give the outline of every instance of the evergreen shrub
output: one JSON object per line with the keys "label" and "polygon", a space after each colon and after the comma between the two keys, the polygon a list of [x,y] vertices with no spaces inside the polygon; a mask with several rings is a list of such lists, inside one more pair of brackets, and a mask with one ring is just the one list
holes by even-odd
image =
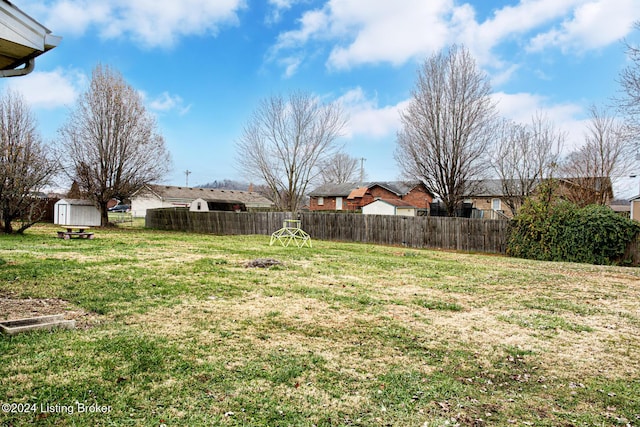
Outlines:
{"label": "evergreen shrub", "polygon": [[629,260],[624,259],[626,249],[630,243],[640,232],[640,225],[617,214],[608,207],[593,204],[582,208],[566,201],[554,202],[528,199],[513,220],[507,246],[507,254],[511,256],[540,260],[577,262],[597,264],[627,264]]}

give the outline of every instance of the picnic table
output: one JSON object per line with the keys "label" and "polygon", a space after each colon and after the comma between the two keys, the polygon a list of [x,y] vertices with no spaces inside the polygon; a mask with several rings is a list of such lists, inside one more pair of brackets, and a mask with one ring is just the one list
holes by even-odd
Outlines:
{"label": "picnic table", "polygon": [[66,240],[70,239],[73,237],[90,239],[94,239],[94,233],[86,231],[90,227],[84,226],[62,226],[67,231],[58,231],[57,233],[59,238],[62,238]]}
{"label": "picnic table", "polygon": [[276,242],[280,242],[282,246],[287,247],[293,242],[298,247],[306,246],[311,247],[311,239],[310,235],[300,228],[301,224],[301,220],[284,220],[283,227],[275,232],[271,235],[270,246]]}

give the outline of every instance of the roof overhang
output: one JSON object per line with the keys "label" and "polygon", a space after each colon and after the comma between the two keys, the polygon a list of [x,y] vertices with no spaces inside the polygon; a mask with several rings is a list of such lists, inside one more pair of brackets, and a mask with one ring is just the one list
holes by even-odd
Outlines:
{"label": "roof overhang", "polygon": [[[61,37],[55,36],[45,27],[23,12],[7,0],[0,0],[0,77],[6,77],[27,74],[33,70],[35,58],[40,55],[56,47],[61,42]],[[23,66],[25,68],[17,68]]]}

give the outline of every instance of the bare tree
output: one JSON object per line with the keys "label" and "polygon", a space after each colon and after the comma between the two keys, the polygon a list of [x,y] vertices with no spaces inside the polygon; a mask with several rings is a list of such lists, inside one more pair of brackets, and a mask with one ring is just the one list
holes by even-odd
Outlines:
{"label": "bare tree", "polygon": [[82,95],[67,122],[59,131],[64,158],[69,176],[78,183],[82,192],[92,199],[101,212],[102,225],[108,225],[107,202],[113,198],[123,200],[145,184],[158,180],[169,170],[170,160],[163,137],[157,132],[155,120],[147,111],[138,92],[125,82],[121,74],[111,68],[98,65],[93,71],[92,78],[89,89]]}
{"label": "bare tree", "polygon": [[244,173],[261,181],[269,188],[271,200],[280,208],[294,212],[298,210],[309,183],[318,176],[320,164],[335,153],[337,140],[346,124],[341,108],[336,103],[322,104],[318,98],[302,92],[295,92],[286,99],[280,96],[273,96],[262,101],[245,127],[237,146],[238,162]]}
{"label": "bare tree", "polygon": [[439,196],[444,202],[448,215],[453,216],[463,200],[466,193],[471,190],[472,179],[481,177],[485,171],[488,147],[494,136],[497,115],[495,105],[490,99],[491,89],[487,76],[478,69],[474,60],[466,48],[454,45],[448,51],[435,54],[426,60],[419,71],[410,106],[401,114],[402,130],[398,133],[395,157],[405,177],[410,180],[421,180],[429,191]]}
{"label": "bare tree", "polygon": [[339,184],[357,181],[361,179],[362,172],[359,167],[358,159],[340,151],[320,164],[322,183],[334,183]]}
{"label": "bare tree", "polygon": [[[629,119],[629,123],[635,127],[636,136],[639,132],[640,124],[640,47],[635,46],[625,41],[626,51],[630,64],[621,71],[619,81],[623,93],[622,97],[615,99],[619,110],[625,117]],[[640,31],[640,22],[635,22],[635,29]]]}
{"label": "bare tree", "polygon": [[613,194],[612,183],[615,178],[628,174],[631,163],[630,151],[631,147],[628,130],[620,120],[593,106],[590,109],[590,120],[587,126],[584,144],[577,150],[569,154],[562,166],[565,184],[564,197],[579,205],[598,204],[606,204]]}
{"label": "bare tree", "polygon": [[544,115],[536,114],[528,125],[518,124],[511,121],[504,121],[500,127],[498,137],[495,143],[491,160],[491,165],[501,181],[505,204],[509,207],[514,216],[524,202],[532,193],[541,181],[550,177],[554,168],[558,165],[560,154],[566,137],[566,133],[556,130],[553,124]]}
{"label": "bare tree", "polygon": [[19,222],[19,227],[15,232],[21,233],[41,219],[45,212],[45,201],[37,193],[52,182],[53,177],[57,170],[57,162],[52,153],[42,142],[39,134],[36,129],[36,122],[30,110],[21,96],[13,92],[6,92],[0,99],[0,224],[4,233],[14,233],[13,222]]}

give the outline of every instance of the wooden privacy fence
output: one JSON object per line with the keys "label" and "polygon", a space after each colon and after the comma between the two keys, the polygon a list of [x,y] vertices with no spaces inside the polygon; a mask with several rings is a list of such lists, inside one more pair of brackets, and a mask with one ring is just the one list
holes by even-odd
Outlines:
{"label": "wooden privacy fence", "polygon": [[377,244],[400,245],[415,248],[437,248],[472,252],[505,253],[509,222],[504,220],[495,220],[439,217],[412,217],[331,213],[301,213],[294,218],[291,213],[275,212],[190,212],[185,208],[167,208],[161,209],[147,210],[146,227],[158,229],[217,234],[221,235],[236,234],[259,234],[268,235],[281,228],[285,219],[301,219],[302,229],[311,235],[311,239],[357,242]]}

